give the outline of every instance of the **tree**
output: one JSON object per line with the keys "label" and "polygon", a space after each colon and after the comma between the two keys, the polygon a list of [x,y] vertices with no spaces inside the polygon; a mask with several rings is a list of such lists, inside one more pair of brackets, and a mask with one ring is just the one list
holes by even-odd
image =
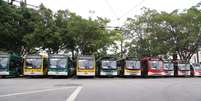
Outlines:
{"label": "tree", "polygon": [[[158,15],[158,13],[156,10],[152,10],[145,8],[143,8],[144,12],[142,15],[136,16],[133,18],[129,18],[126,23],[124,33],[128,33],[128,38],[129,36],[132,41],[130,42],[132,43],[128,43],[129,48],[129,52],[128,55],[135,56],[139,58],[146,56],[153,56],[161,54],[163,51],[163,49],[162,51],[158,43],[159,42],[154,41],[154,39],[158,39],[154,37],[157,36],[155,33],[157,30],[156,26],[155,28],[155,23],[153,20],[154,17]],[[156,35],[153,35],[154,34]]]}
{"label": "tree", "polygon": [[36,53],[40,49],[45,50],[50,53],[58,53],[62,51],[67,53],[71,52],[74,60],[77,55],[84,54],[93,54],[97,56],[104,53],[105,56],[108,49],[114,42],[114,41],[118,39],[116,31],[106,29],[106,26],[109,20],[105,18],[98,17],[95,19],[86,19],[67,10],[59,10],[58,12],[54,13],[49,9],[42,4],[40,6],[38,10],[29,8],[28,9],[25,3],[21,2],[20,6],[10,5],[4,1],[0,0],[0,15],[1,13],[0,19],[1,23],[0,24],[0,31],[1,29],[0,35],[2,36],[0,39],[0,50],[16,52],[22,54],[22,55]]}
{"label": "tree", "polygon": [[[200,20],[201,16],[200,15],[201,13],[199,9],[195,7],[192,7],[180,13],[176,10],[170,13],[164,12],[158,12],[154,10],[146,9],[145,8],[144,14],[133,19],[132,18],[128,20],[127,26],[126,24],[127,31],[131,33],[130,34],[135,36],[132,42],[134,46],[130,48],[130,53],[131,54],[135,53],[135,55],[140,53],[139,57],[144,55],[148,56],[172,54],[177,53],[179,56],[181,60],[186,62],[189,61],[192,56],[196,51],[201,40],[200,39]],[[132,52],[131,50],[133,50],[136,52],[131,53]]]}
{"label": "tree", "polygon": [[[35,48],[39,48],[45,50],[46,48],[48,52],[51,53],[58,53],[58,52],[60,48],[62,43],[61,42],[61,37],[59,32],[57,28],[55,23],[54,18],[53,12],[49,9],[48,9],[41,4],[39,10],[32,12],[32,18],[34,18],[33,22],[34,24],[34,28],[33,32],[28,34],[24,37],[24,41],[26,44],[26,48],[30,49],[28,50],[36,51]],[[27,52],[30,53],[30,52],[31,51]]]}
{"label": "tree", "polygon": [[[29,17],[26,11],[20,12],[20,8],[15,7],[17,6],[7,4],[5,1],[0,0],[0,23],[0,31],[1,29],[0,36],[1,36],[0,41],[0,49],[4,51],[12,52],[21,53],[22,47],[24,44],[22,40],[25,33],[30,31],[31,30],[30,26],[27,26],[26,21],[21,19],[25,19]],[[25,31],[25,26],[27,27]]]}
{"label": "tree", "polygon": [[98,53],[100,56],[100,52],[106,52],[108,46],[111,45],[114,40],[112,37],[115,35],[112,31],[108,30],[105,28],[107,23],[110,22],[106,19],[100,18],[98,16],[98,18],[94,20],[90,19],[85,19],[80,16],[79,16],[74,13],[69,13],[69,17],[67,21],[67,30],[68,28],[67,34],[64,34],[63,37],[64,46],[72,52],[73,56],[81,54],[94,54],[98,56]]}

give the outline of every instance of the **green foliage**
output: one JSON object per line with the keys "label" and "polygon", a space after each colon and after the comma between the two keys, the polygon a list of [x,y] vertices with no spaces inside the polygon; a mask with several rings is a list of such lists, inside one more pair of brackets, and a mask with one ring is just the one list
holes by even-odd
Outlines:
{"label": "green foliage", "polygon": [[145,9],[143,15],[137,16],[135,18],[131,18],[127,20],[128,22],[126,25],[126,31],[130,33],[133,37],[133,41],[130,43],[135,45],[134,46],[130,48],[129,54],[137,55],[138,57],[147,56],[164,55],[176,53],[179,55],[181,60],[185,61],[189,61],[192,56],[196,51],[197,50],[200,43],[200,38],[201,16],[201,12],[198,8],[194,7],[188,9],[178,13],[178,9],[170,13],[164,12],[158,12],[155,10]]}
{"label": "green foliage", "polygon": [[[68,53],[71,52],[73,58],[80,54],[94,54],[98,56],[98,54],[107,53],[108,47],[113,44],[114,41],[119,39],[116,36],[116,32],[112,30],[108,30],[105,28],[109,20],[107,19],[98,17],[97,19],[93,20],[91,18],[85,19],[78,15],[67,10],[60,10],[55,13],[53,13],[50,9],[46,8],[42,3],[39,8],[40,9],[35,9],[27,8],[23,1],[19,7],[12,5],[10,5],[4,1],[0,0],[0,31],[1,29],[0,36],[0,51],[11,51],[16,52],[22,54],[29,54],[37,52],[39,48],[45,50],[50,53],[57,53],[63,51]],[[98,51],[102,49],[104,51]]]}
{"label": "green foliage", "polygon": [[[0,23],[1,21],[0,26],[0,31],[1,29],[0,36],[1,36],[0,39],[1,40],[0,43],[1,44],[0,47],[1,50],[6,50],[4,51],[10,50],[19,51],[19,44],[22,42],[19,40],[14,39],[19,36],[21,35],[15,33],[18,33],[19,23],[18,23],[21,17],[18,13],[17,15],[17,8],[16,10],[14,6],[12,6],[8,5],[8,4],[1,0],[0,3]],[[6,41],[9,40],[8,42]]]}
{"label": "green foliage", "polygon": [[[0,37],[0,51],[15,52],[22,55],[27,54],[34,53],[41,49],[45,50],[50,53],[54,53],[63,52],[72,54],[73,60],[78,55],[83,54],[87,55],[92,54],[97,57],[107,56],[109,48],[112,48],[113,56],[122,56],[122,52],[124,51],[123,47],[129,48],[128,55],[130,56],[139,57],[148,56],[165,55],[177,53],[183,61],[188,61],[196,51],[201,44],[201,16],[200,3],[188,9],[181,11],[176,10],[170,13],[164,12],[159,12],[155,10],[151,10],[143,7],[144,12],[142,15],[136,16],[128,19],[124,27],[126,29],[114,30],[110,30],[106,29],[106,25],[110,22],[108,19],[99,17],[95,19],[90,18],[86,19],[74,13],[67,10],[60,10],[53,13],[50,9],[46,8],[42,3],[38,9],[28,8],[22,1],[20,6],[9,5],[9,4],[2,0],[0,0]],[[121,48],[120,50],[118,43],[120,43]],[[129,40],[130,41],[125,43],[123,42]],[[127,40],[124,39],[125,35]],[[118,52],[119,49],[121,52]]]}

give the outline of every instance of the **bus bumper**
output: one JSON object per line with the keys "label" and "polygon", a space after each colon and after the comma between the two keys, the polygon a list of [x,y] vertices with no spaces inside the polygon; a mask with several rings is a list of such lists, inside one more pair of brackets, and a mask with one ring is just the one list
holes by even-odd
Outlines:
{"label": "bus bumper", "polygon": [[117,76],[118,74],[118,72],[116,71],[104,72],[106,71],[101,71],[100,74],[102,76]]}
{"label": "bus bumper", "polygon": [[49,70],[48,75],[53,75],[51,76],[56,75],[63,76],[61,75],[66,76],[69,74],[66,72],[58,72],[50,71]]}
{"label": "bus bumper", "polygon": [[1,71],[0,74],[1,75],[9,75],[9,72],[5,71]]}
{"label": "bus bumper", "polygon": [[165,72],[148,72],[148,76],[165,76]]}
{"label": "bus bumper", "polygon": [[194,76],[201,76],[201,72],[194,72]]}
{"label": "bus bumper", "polygon": [[95,72],[77,72],[77,74],[75,75],[80,76],[95,76]]}
{"label": "bus bumper", "polygon": [[43,72],[24,72],[24,75],[30,76],[37,75],[43,75]]}
{"label": "bus bumper", "polygon": [[141,76],[141,70],[124,70],[124,75],[127,76],[132,76],[130,75],[135,76]]}
{"label": "bus bumper", "polygon": [[190,71],[178,71],[178,76],[190,76]]}
{"label": "bus bumper", "polygon": [[174,71],[165,71],[165,76],[174,76]]}

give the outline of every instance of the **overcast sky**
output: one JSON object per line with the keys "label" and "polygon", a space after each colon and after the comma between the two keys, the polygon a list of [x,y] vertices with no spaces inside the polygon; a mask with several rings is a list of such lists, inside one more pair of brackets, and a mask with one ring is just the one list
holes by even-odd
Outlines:
{"label": "overcast sky", "polygon": [[92,18],[96,17],[96,16],[109,18],[111,21],[110,25],[114,26],[118,26],[123,24],[127,17],[131,17],[137,14],[141,14],[140,8],[145,7],[158,10],[159,11],[165,11],[170,12],[176,9],[183,9],[188,8],[192,6],[197,4],[200,0],[27,0],[27,3],[35,5],[39,5],[42,3],[47,7],[53,10],[54,11],[56,11],[60,9],[64,10],[66,9],[70,10],[70,11],[82,16],[85,18],[92,17]]}

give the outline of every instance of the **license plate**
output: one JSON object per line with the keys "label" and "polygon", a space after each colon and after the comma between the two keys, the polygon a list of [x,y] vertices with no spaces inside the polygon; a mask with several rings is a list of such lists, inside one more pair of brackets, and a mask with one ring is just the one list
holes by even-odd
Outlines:
{"label": "license plate", "polygon": [[108,75],[112,75],[112,73],[105,73]]}
{"label": "license plate", "polygon": [[136,72],[131,72],[130,74],[134,75],[138,74]]}
{"label": "license plate", "polygon": [[187,72],[183,71],[182,72],[183,74],[187,74]]}

